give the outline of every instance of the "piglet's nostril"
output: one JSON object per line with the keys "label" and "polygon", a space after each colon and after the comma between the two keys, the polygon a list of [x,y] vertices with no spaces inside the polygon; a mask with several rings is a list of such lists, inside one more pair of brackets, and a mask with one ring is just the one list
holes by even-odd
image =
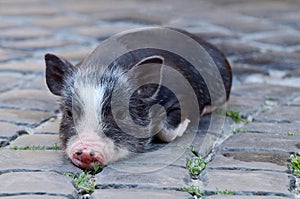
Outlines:
{"label": "piglet's nostril", "polygon": [[74,153],[77,155],[81,155],[83,152],[83,150],[79,150]]}
{"label": "piglet's nostril", "polygon": [[92,157],[96,155],[95,152],[91,151],[90,153],[90,157],[91,155]]}

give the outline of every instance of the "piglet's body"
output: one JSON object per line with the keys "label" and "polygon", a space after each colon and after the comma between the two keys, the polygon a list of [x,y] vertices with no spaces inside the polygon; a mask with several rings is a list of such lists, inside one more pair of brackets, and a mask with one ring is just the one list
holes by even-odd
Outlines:
{"label": "piglet's body", "polygon": [[[81,62],[75,66],[64,59],[51,54],[45,54],[46,68],[46,81],[49,89],[53,94],[61,96],[60,107],[63,115],[60,127],[60,138],[62,146],[73,163],[80,168],[92,169],[94,164],[106,165],[134,153],[145,152],[155,136],[165,142],[170,142],[184,133],[190,122],[190,116],[188,111],[183,111],[179,101],[186,96],[184,92],[180,98],[166,87],[157,83],[141,84],[143,80],[152,78],[148,71],[151,66],[156,67],[160,70],[160,66],[167,65],[183,74],[190,84],[197,97],[197,106],[200,110],[191,110],[200,115],[212,111],[210,94],[204,80],[195,70],[191,64],[178,55],[167,50],[151,48],[133,49],[119,57],[108,65],[98,65],[99,61],[95,61],[95,53],[91,54]],[[212,59],[221,75],[225,96],[220,102],[224,104],[229,97],[232,79],[231,69],[224,55],[217,49],[194,35],[181,30],[173,30],[190,38],[203,47]],[[151,108],[157,104],[165,109],[165,121],[160,121],[160,113],[153,114]],[[140,72],[128,73],[134,69],[143,66],[146,72]],[[169,75],[158,72],[160,79]],[[124,103],[127,94],[131,94],[128,102]],[[135,124],[143,128],[134,128]],[[182,84],[179,80],[177,84]]]}

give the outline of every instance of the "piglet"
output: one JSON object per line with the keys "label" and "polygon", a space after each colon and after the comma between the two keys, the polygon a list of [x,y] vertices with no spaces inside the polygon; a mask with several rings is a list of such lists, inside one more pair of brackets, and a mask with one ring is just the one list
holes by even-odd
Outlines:
{"label": "piglet", "polygon": [[[197,72],[191,63],[175,53],[163,49],[150,47],[132,49],[113,60],[109,64],[101,62],[101,50],[114,54],[114,49],[109,49],[106,41],[106,45],[99,45],[96,50],[75,66],[63,58],[50,54],[45,54],[46,72],[46,82],[49,89],[54,95],[60,96],[60,109],[62,113],[59,135],[62,147],[73,164],[83,169],[93,169],[94,163],[103,166],[133,154],[147,151],[153,140],[157,138],[164,142],[170,142],[183,135],[189,125],[191,118],[188,111],[183,111],[181,106],[189,105],[195,102],[180,103],[182,99],[187,98],[184,88],[179,96],[161,83],[163,78],[171,80],[180,86],[181,82],[171,77],[169,73],[163,73],[163,66],[167,65],[181,73],[190,84],[196,96],[198,110],[192,110],[195,114],[201,115],[211,112],[214,108],[211,101],[211,96],[203,77]],[[232,74],[230,66],[224,55],[217,48],[198,37],[183,30],[175,29],[165,29],[183,35],[196,43],[204,49],[211,58],[220,75],[225,97],[221,99],[219,104],[225,103],[229,98],[232,80]],[[132,33],[138,34],[142,29],[114,36],[115,40],[120,40]],[[156,105],[163,107],[164,113],[152,112],[152,107]],[[143,80],[158,77],[158,82],[143,84]],[[128,72],[143,67],[145,72]],[[151,76],[152,67],[155,72]],[[177,43],[177,41],[170,40],[169,42]],[[132,128],[138,125],[142,128]],[[213,76],[209,78],[215,81]],[[125,42],[130,43],[131,39]]]}

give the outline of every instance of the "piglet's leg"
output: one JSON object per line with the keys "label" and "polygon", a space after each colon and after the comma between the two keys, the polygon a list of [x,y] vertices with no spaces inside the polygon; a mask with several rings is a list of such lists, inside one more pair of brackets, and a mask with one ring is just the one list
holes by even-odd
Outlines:
{"label": "piglet's leg", "polygon": [[186,118],[183,122],[178,125],[175,129],[169,128],[169,129],[165,127],[157,134],[157,137],[161,140],[165,142],[170,142],[174,140],[178,137],[181,137],[186,130],[190,121],[190,120]]}
{"label": "piglet's leg", "polygon": [[205,116],[204,115],[212,113],[216,108],[215,106],[207,105],[206,105],[203,110],[201,114],[201,116]]}

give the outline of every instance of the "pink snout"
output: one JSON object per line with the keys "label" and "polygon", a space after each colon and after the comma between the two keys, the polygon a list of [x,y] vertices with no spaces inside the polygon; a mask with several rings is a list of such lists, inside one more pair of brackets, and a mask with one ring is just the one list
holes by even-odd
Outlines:
{"label": "pink snout", "polygon": [[76,147],[72,152],[71,161],[77,166],[83,169],[88,169],[90,170],[94,169],[94,165],[97,164],[98,164],[103,167],[101,155],[99,154],[91,149],[90,149],[86,147],[78,148]]}

